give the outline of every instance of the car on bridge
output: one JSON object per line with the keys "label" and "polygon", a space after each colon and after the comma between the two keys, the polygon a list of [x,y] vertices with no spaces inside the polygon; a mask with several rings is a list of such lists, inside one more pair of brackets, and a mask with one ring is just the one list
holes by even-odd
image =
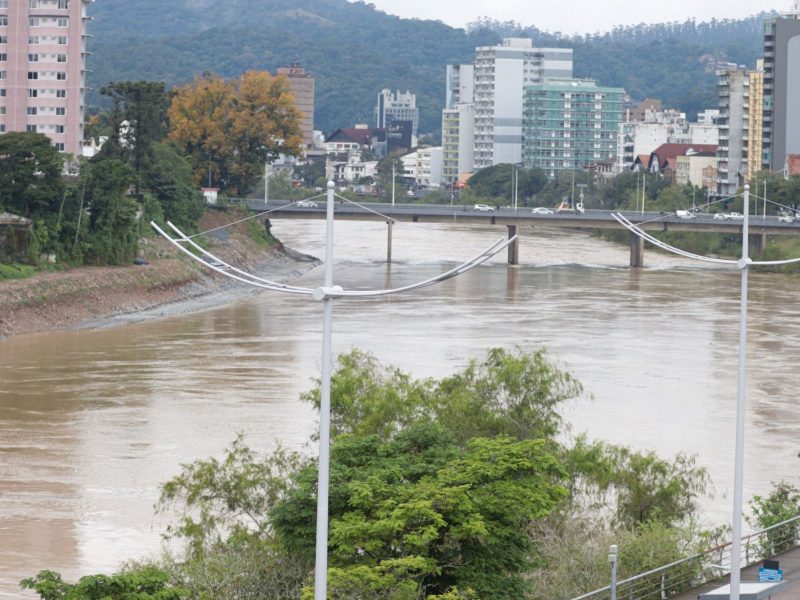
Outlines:
{"label": "car on bridge", "polygon": [[554,214],[553,210],[545,207],[535,207],[537,208],[533,208],[531,212],[534,214],[546,215],[550,215]]}
{"label": "car on bridge", "polygon": [[743,214],[736,212],[732,212],[730,213],[715,213],[713,218],[716,220],[743,220]]}
{"label": "car on bridge", "polygon": [[692,219],[697,218],[695,214],[688,210],[677,210],[676,209],[675,214],[678,218],[685,219]]}
{"label": "car on bridge", "polygon": [[778,222],[782,222],[791,223],[793,222],[797,219],[791,215],[785,214],[781,214],[783,215],[778,215]]}
{"label": "car on bridge", "polygon": [[315,202],[310,200],[301,200],[296,202],[296,206],[300,208],[317,208],[318,206],[319,205]]}
{"label": "car on bridge", "polygon": [[475,204],[474,206],[474,210],[476,211],[483,212],[494,212],[495,208],[485,204]]}

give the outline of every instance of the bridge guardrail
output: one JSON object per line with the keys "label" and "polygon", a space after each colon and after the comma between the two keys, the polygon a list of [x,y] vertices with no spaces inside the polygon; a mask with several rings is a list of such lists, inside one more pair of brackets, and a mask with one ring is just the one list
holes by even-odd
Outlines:
{"label": "bridge guardrail", "polygon": [[[617,599],[622,600],[665,600],[675,594],[689,590],[726,574],[731,570],[731,541],[703,552],[617,582]],[[740,568],[752,565],[764,559],[800,546],[800,515],[769,527],[742,537],[742,552]],[[571,599],[573,600],[610,600],[610,585]]]}

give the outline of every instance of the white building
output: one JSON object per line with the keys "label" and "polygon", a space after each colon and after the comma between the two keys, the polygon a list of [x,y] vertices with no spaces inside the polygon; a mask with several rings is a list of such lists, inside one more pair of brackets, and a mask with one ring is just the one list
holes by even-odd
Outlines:
{"label": "white building", "polygon": [[572,49],[562,48],[534,48],[529,38],[505,38],[499,46],[477,47],[474,69],[474,137],[474,167],[478,169],[502,163],[519,164],[522,160],[522,135],[524,90],[526,86],[539,83],[548,78],[572,78]]}
{"label": "white building", "polygon": [[472,104],[474,95],[474,65],[470,64],[455,64],[446,66],[446,90],[445,109],[451,109],[460,104]]}
{"label": "white building", "polygon": [[442,146],[437,147],[428,147],[418,148],[416,152],[417,157],[416,174],[415,180],[418,187],[425,188],[438,188],[442,182],[442,159],[443,155]]}
{"label": "white building", "polygon": [[672,109],[657,111],[647,109],[645,113],[645,121],[628,121],[620,124],[617,139],[617,172],[631,171],[637,156],[648,156],[657,148],[665,143],[706,145],[717,145],[719,141],[719,126],[713,122],[689,123],[685,114]]}

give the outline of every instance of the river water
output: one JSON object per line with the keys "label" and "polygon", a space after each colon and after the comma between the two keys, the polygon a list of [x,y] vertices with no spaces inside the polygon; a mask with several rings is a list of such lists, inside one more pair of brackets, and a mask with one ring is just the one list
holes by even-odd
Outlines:
{"label": "river water", "polygon": [[[213,310],[104,330],[65,331],[0,340],[0,597],[18,597],[17,581],[47,567],[72,580],[82,574],[114,571],[124,559],[159,554],[165,518],[153,516],[159,485],[177,473],[181,464],[219,454],[241,431],[256,449],[269,450],[278,443],[315,452],[308,440],[315,427],[315,414],[297,398],[320,372],[322,306],[304,298],[268,293]],[[523,228],[519,267],[508,267],[502,257],[442,285],[386,300],[338,300],[334,310],[334,352],[358,347],[417,376],[444,376],[493,347],[547,348],[551,357],[585,384],[586,396],[571,403],[564,413],[576,433],[670,456],[680,451],[694,453],[713,478],[716,494],[703,503],[706,524],[730,522],[737,379],[739,273],[701,267],[687,260],[647,252],[645,270],[627,269],[628,249],[580,233]],[[800,297],[798,276],[751,274],[748,356],[745,497],[768,492],[770,482],[784,479],[797,485],[800,410],[795,391],[800,322],[795,316]],[[345,287],[366,289],[403,285],[443,272],[505,234],[505,228],[404,224],[394,226],[394,265],[385,265],[385,224],[337,222],[335,281]],[[322,257],[324,223],[277,220],[273,231],[292,248]],[[321,266],[299,280],[310,287],[322,283]]]}

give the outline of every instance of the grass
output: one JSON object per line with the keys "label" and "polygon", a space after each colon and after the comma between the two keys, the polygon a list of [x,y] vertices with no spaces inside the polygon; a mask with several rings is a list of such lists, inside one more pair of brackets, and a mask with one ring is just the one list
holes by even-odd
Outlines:
{"label": "grass", "polygon": [[38,271],[35,266],[13,263],[15,264],[8,264],[0,263],[0,281],[14,279],[23,279],[35,275]]}

